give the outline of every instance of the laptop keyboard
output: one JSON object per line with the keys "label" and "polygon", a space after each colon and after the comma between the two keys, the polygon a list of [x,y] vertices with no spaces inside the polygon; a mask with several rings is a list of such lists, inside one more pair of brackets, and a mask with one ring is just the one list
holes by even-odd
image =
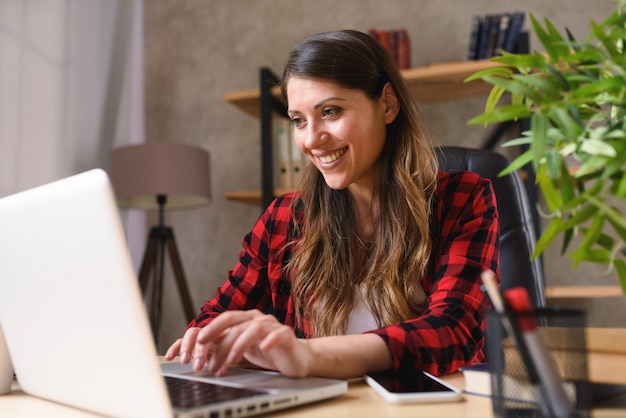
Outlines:
{"label": "laptop keyboard", "polygon": [[215,384],[205,382],[176,378],[168,376],[164,376],[169,395],[171,402],[174,407],[187,409],[204,406],[215,403],[262,395],[266,394],[266,392]]}

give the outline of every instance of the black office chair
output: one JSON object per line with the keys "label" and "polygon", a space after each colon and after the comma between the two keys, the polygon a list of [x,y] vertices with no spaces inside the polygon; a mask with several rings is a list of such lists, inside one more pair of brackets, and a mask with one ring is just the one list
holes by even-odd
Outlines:
{"label": "black office chair", "polygon": [[544,289],[545,284],[541,259],[530,260],[536,241],[536,236],[531,209],[526,189],[517,171],[499,178],[498,173],[509,165],[509,160],[503,155],[493,151],[456,147],[441,147],[438,156],[441,169],[452,172],[457,171],[472,171],[491,180],[495,191],[499,214],[501,260],[500,258],[501,288],[505,289],[521,285],[527,289],[535,307],[542,308],[546,306]]}

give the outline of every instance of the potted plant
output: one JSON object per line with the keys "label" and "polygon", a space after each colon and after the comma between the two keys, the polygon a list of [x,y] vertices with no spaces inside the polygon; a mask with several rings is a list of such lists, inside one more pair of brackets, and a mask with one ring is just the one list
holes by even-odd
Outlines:
{"label": "potted plant", "polygon": [[[618,206],[626,199],[626,11],[622,14],[622,0],[612,14],[601,23],[591,22],[591,33],[581,42],[577,41],[567,29],[562,35],[547,18],[542,23],[529,13],[532,26],[545,52],[518,54],[503,52],[492,60],[503,65],[474,73],[466,81],[481,79],[493,86],[483,113],[470,120],[468,124],[483,124],[530,119],[530,129],[519,138],[506,142],[504,146],[524,145],[526,150],[514,159],[503,175],[531,164],[536,174],[536,181],[545,201],[545,207],[539,210],[551,220],[538,240],[534,256],[539,256],[558,235],[563,237],[562,252],[572,258],[574,269],[584,262],[600,263],[617,272],[622,289],[626,292],[626,218]],[[571,240],[576,234],[580,234],[579,240]]]}

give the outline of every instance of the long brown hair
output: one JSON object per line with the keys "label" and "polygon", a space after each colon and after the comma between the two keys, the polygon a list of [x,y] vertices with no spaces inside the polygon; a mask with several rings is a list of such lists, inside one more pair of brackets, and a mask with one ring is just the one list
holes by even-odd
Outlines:
{"label": "long brown hair", "polygon": [[432,198],[436,185],[437,162],[431,142],[422,129],[421,116],[411,97],[403,78],[384,47],[369,35],[358,31],[346,30],[314,35],[295,47],[287,61],[282,78],[282,90],[285,101],[287,84],[291,76],[316,78],[334,82],[344,87],[358,89],[374,100],[379,98],[386,83],[390,83],[398,98],[401,110],[395,120],[387,126],[386,140],[381,157],[381,171],[374,192],[378,210],[373,242],[364,243],[359,236],[354,204],[347,190],[334,190],[327,186],[321,173],[312,164],[301,184],[300,202],[304,209],[304,222],[292,257],[286,271],[293,276],[292,291],[298,323],[302,326],[304,318],[310,322],[312,336],[332,335],[345,332],[349,319],[358,299],[363,293],[379,327],[414,317],[423,308],[424,294],[420,281],[427,271],[432,248],[429,228]]}

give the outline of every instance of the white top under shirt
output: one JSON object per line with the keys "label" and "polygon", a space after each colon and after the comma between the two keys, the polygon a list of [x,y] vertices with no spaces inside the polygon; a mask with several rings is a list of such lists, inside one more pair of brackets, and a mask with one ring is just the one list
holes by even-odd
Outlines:
{"label": "white top under shirt", "polygon": [[366,331],[373,330],[378,328],[376,321],[367,303],[366,303],[364,294],[361,291],[361,295],[349,319],[347,328],[345,334],[359,334]]}

